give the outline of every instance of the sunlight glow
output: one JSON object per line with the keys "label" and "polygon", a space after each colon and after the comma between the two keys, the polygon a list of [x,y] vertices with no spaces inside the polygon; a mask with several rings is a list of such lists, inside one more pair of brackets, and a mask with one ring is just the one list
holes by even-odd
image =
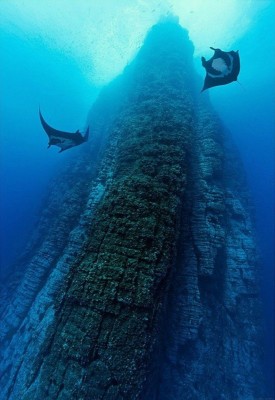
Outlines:
{"label": "sunlight glow", "polygon": [[1,27],[25,38],[29,41],[39,42],[45,46],[54,49],[74,58],[89,81],[99,85],[107,82],[122,71],[125,66],[133,57],[141,46],[147,31],[162,16],[171,13],[179,16],[181,25],[189,30],[189,35],[195,46],[195,57],[208,52],[209,46],[220,47],[228,49],[247,31],[256,15],[265,7],[270,4],[273,0],[222,0],[195,0],[189,1],[175,0],[50,0],[10,0],[0,3],[0,21]]}

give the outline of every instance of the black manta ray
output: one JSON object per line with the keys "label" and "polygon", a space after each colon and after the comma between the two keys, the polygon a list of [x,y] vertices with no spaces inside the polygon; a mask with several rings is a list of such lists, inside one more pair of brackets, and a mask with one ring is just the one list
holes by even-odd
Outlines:
{"label": "black manta ray", "polygon": [[222,50],[211,47],[210,48],[215,51],[213,57],[206,61],[204,57],[201,58],[202,62],[202,66],[206,69],[206,75],[202,91],[214,86],[223,85],[230,83],[237,80],[238,75],[240,71],[240,60],[238,51],[223,52]]}
{"label": "black manta ray", "polygon": [[60,149],[59,153],[64,151],[75,146],[77,146],[87,141],[88,141],[89,133],[89,127],[88,127],[84,136],[83,137],[78,129],[75,133],[73,133],[60,131],[53,128],[49,125],[47,124],[42,115],[40,109],[39,112],[40,120],[41,122],[43,127],[49,138],[48,148],[53,145],[60,147]]}

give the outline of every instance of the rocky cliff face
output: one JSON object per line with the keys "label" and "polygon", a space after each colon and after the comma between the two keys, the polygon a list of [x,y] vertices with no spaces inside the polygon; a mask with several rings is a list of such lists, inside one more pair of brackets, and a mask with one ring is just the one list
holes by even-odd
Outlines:
{"label": "rocky cliff face", "polygon": [[192,46],[185,31],[175,22],[165,22],[153,27],[137,57],[121,76],[102,92],[91,113],[93,138],[78,160],[71,163],[53,185],[36,231],[17,273],[6,285],[13,292],[3,291],[1,333],[2,344],[1,379],[1,399],[158,399],[254,399],[259,392],[260,384],[258,338],[259,334],[258,297],[255,247],[242,168],[231,142],[211,108],[205,94],[200,95],[192,65]]}

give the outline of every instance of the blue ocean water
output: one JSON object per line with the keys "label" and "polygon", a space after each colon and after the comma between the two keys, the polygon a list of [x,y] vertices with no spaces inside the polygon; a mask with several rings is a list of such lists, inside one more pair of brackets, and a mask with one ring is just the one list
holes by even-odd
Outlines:
{"label": "blue ocean water", "polygon": [[45,192],[48,183],[58,170],[59,164],[65,162],[71,155],[64,152],[62,160],[54,151],[47,151],[47,136],[43,133],[38,116],[39,105],[47,118],[53,125],[69,131],[76,131],[81,123],[84,128],[89,109],[94,100],[97,90],[86,82],[73,60],[56,51],[50,51],[38,42],[35,43],[11,32],[7,31],[1,35],[1,49],[4,59],[1,69],[1,177],[1,265],[2,271],[12,263],[23,248],[34,223],[41,203],[41,198]]}
{"label": "blue ocean water", "polygon": [[[141,1],[121,1],[124,19],[118,18],[115,2],[104,1],[102,10],[88,1],[82,1],[78,19],[69,5],[60,0],[55,3],[65,8],[62,25],[57,29],[51,29],[59,21],[53,17],[50,4],[40,12],[40,3],[31,1],[25,10],[21,1],[12,1],[1,4],[1,61],[0,78],[1,86],[0,123],[1,137],[0,164],[1,200],[0,207],[1,225],[0,229],[1,245],[1,277],[5,276],[24,247],[37,218],[47,187],[60,168],[73,157],[77,157],[78,148],[58,155],[56,148],[47,150],[47,138],[41,127],[38,116],[39,105],[48,122],[63,130],[74,131],[85,126],[88,112],[101,87],[116,75],[134,55],[151,24],[157,21],[163,11],[181,12],[179,2],[154,2],[150,7]],[[239,7],[234,0],[224,2],[226,21],[215,24],[230,24],[236,12],[236,24],[228,30],[231,36],[220,31],[215,43],[211,42],[207,46],[219,46],[224,50],[239,50],[241,59],[240,85],[236,83],[211,89],[210,97],[225,126],[230,130],[243,160],[255,209],[258,240],[262,262],[262,291],[264,307],[266,332],[266,367],[269,383],[270,397],[273,392],[272,382],[274,374],[274,232],[274,159],[275,51],[274,24],[275,6],[274,1],[256,0],[246,15],[247,1],[239,2]],[[204,72],[200,64],[200,55],[211,56],[211,51],[205,44],[207,35],[199,25],[202,20],[207,31],[207,20],[203,3],[198,1],[188,10],[190,18],[190,36],[198,50],[194,61],[203,82]],[[90,24],[94,27],[88,36],[73,30],[78,22],[81,32],[86,30],[81,19],[82,13],[90,15]],[[125,37],[126,33],[120,26],[127,23],[132,36]],[[42,20],[42,15],[48,12],[49,21]],[[241,28],[247,20],[251,21],[245,30]],[[213,1],[205,2],[210,8],[215,6]],[[197,34],[198,30],[206,37],[205,41]],[[84,57],[86,47],[89,58]],[[214,22],[209,20],[209,26]]]}

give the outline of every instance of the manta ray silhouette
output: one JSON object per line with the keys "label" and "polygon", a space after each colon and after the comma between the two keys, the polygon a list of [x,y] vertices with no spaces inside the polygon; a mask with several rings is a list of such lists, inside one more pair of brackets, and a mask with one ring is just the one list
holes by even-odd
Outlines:
{"label": "manta ray silhouette", "polygon": [[207,61],[204,57],[201,57],[202,65],[206,70],[206,75],[204,83],[202,90],[203,91],[214,86],[223,85],[230,83],[237,80],[238,75],[240,71],[240,60],[238,51],[225,52],[221,50],[210,47],[215,52],[212,58]]}
{"label": "manta ray silhouette", "polygon": [[48,125],[41,113],[39,108],[39,114],[41,123],[43,127],[49,138],[48,148],[53,145],[60,147],[59,153],[88,141],[89,133],[89,127],[88,127],[84,136],[83,137],[78,129],[75,133],[66,132],[57,130]]}

